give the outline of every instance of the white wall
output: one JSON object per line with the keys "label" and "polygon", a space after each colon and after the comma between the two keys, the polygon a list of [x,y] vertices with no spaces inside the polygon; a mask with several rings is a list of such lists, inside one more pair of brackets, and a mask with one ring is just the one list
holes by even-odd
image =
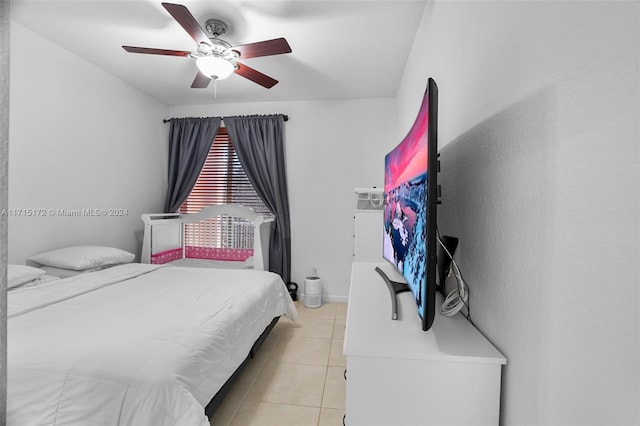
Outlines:
{"label": "white wall", "polygon": [[[316,265],[323,284],[323,300],[347,301],[353,243],[353,212],[355,205],[355,187],[383,186],[384,154],[395,145],[395,101],[391,99],[368,99],[363,100],[339,100],[316,102],[274,102],[172,107],[170,113],[172,117],[241,115],[282,113],[289,115],[289,121],[285,123],[286,162],[290,205],[292,249],[292,280],[303,286],[305,277],[310,275],[312,265]],[[221,81],[217,90],[225,90]]]}
{"label": "white wall", "polygon": [[503,369],[502,424],[639,424],[639,233],[639,112],[640,4],[636,2],[438,2],[428,3],[398,95],[398,132],[410,126],[429,75],[438,82],[440,99],[439,140],[441,148],[443,199],[438,218],[441,233],[461,238],[456,256],[471,290],[471,314],[478,328],[506,355],[509,364]]}
{"label": "white wall", "polygon": [[[137,253],[139,249],[136,233],[143,228],[140,214],[162,209],[166,188],[167,129],[162,120],[168,110],[166,106],[93,65],[12,21],[11,26],[11,79],[9,173],[9,209],[34,209],[47,213],[46,217],[18,217],[9,212],[9,263],[24,263],[26,257],[48,249],[77,244],[113,245]],[[49,209],[126,209],[125,216],[77,217],[54,216]]]}
{"label": "white wall", "polygon": [[[125,208],[129,214],[124,217],[11,217],[9,223],[10,263],[23,263],[25,258],[40,251],[72,244],[107,244],[138,252],[137,233],[142,230],[141,213],[162,210],[166,188],[167,138],[168,126],[160,121],[165,117],[273,113],[287,113],[291,118],[286,124],[286,148],[292,228],[292,279],[301,285],[315,264],[322,279],[324,299],[346,301],[352,256],[353,212],[355,205],[354,187],[382,186],[384,154],[395,145],[395,99],[339,100],[312,102],[253,103],[168,107],[16,23],[12,21],[12,82],[9,204],[12,209],[54,209]],[[41,60],[48,64],[46,73],[36,71],[30,51],[41,51]]]}

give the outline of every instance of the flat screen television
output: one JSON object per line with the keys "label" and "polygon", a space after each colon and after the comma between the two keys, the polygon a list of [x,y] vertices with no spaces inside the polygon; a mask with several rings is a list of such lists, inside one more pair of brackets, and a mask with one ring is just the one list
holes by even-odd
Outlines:
{"label": "flat screen television", "polygon": [[[437,113],[438,89],[434,80],[430,78],[418,113],[410,130],[398,145],[385,156],[384,200],[383,215],[383,257],[401,274],[406,284],[391,280],[381,269],[375,269],[382,275],[392,294],[393,309],[396,310],[395,294],[404,291],[412,291],[424,331],[429,330],[435,318],[436,268],[436,209],[438,201],[437,175],[438,171],[437,146]],[[397,318],[397,312],[392,315]]]}

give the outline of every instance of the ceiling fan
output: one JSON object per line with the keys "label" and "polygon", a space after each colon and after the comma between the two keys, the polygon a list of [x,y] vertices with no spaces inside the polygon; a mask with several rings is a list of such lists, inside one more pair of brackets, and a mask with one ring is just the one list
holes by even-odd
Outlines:
{"label": "ceiling fan", "polygon": [[206,33],[190,12],[184,5],[169,3],[162,3],[162,5],[193,39],[197,44],[196,52],[128,46],[122,46],[127,52],[136,53],[186,57],[195,58],[199,71],[190,87],[195,88],[206,88],[211,80],[217,80],[226,78],[233,72],[266,88],[270,88],[276,85],[278,81],[238,61],[239,58],[244,59],[288,53],[293,52],[285,38],[281,38],[234,46],[219,38],[227,32],[228,28],[226,23],[217,19],[211,19],[205,22]]}

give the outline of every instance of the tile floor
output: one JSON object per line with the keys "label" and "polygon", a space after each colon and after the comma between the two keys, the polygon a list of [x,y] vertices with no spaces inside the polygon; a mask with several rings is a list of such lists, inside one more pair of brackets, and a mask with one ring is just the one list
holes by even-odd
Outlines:
{"label": "tile floor", "polygon": [[347,361],[342,353],[347,307],[347,303],[327,303],[318,308],[307,308],[299,300],[296,304],[299,316],[296,323],[282,317],[254,358],[248,364],[221,405],[210,420],[211,426],[285,426],[289,425],[306,426],[342,426],[345,412],[345,381],[343,376]]}

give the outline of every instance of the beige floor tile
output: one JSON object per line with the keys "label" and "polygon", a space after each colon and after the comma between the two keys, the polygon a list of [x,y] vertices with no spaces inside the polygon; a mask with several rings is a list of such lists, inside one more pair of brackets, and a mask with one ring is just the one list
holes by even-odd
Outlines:
{"label": "beige floor tile", "polygon": [[344,339],[346,327],[346,320],[338,320],[336,319],[334,326],[333,334],[333,338],[336,339]]}
{"label": "beige floor tile", "polygon": [[[262,344],[258,349],[258,354],[264,354],[268,355],[273,349],[276,345],[280,338],[283,333],[274,333],[275,327],[267,337]],[[277,323],[284,322],[282,318]]]}
{"label": "beige floor tile", "polygon": [[336,317],[336,322],[341,322],[345,324],[346,324],[347,314],[347,304],[345,303],[339,303],[337,308]]}
{"label": "beige floor tile", "polygon": [[299,318],[312,317],[316,319],[335,319],[337,310],[337,304],[333,303],[326,303],[317,308],[308,308],[302,304],[297,307]]}
{"label": "beige floor tile", "polygon": [[327,303],[318,308],[307,308],[298,301],[299,318],[295,322],[282,317],[254,358],[248,364],[211,420],[211,425],[219,426],[320,425],[342,425],[345,404],[346,384],[343,377],[346,360],[342,353],[347,303]]}
{"label": "beige floor tile", "polygon": [[346,391],[346,382],[344,378],[344,368],[340,367],[329,367],[327,373],[326,378],[325,391],[323,396],[322,405],[323,408],[345,409]]}
{"label": "beige floor tile", "polygon": [[329,366],[333,366],[346,367],[346,358],[343,353],[344,339],[332,339],[329,358]]}
{"label": "beige floor tile", "polygon": [[283,362],[327,366],[328,362],[331,345],[331,339],[325,338],[309,337],[288,335],[281,338],[271,353],[271,358]]}
{"label": "beige floor tile", "polygon": [[274,337],[276,341],[291,327],[298,327],[298,323],[285,317],[281,317],[276,325],[270,333],[268,338],[270,339]]}
{"label": "beige floor tile", "polygon": [[253,401],[245,401],[240,408],[231,425],[236,426],[316,426],[319,418],[320,409],[316,407],[297,406],[284,404],[275,404]]}
{"label": "beige floor tile", "polygon": [[230,398],[228,395],[210,419],[210,425],[215,426],[229,426],[237,412],[242,403],[241,399]]}
{"label": "beige floor tile", "polygon": [[246,396],[247,400],[310,406],[317,407],[321,406],[327,369],[327,366],[318,366],[279,362],[274,360],[269,360],[263,368]]}
{"label": "beige floor tile", "polygon": [[335,319],[318,319],[310,317],[306,318],[300,318],[296,323],[292,324],[285,330],[285,334],[288,335],[325,338],[332,338],[333,335]]}
{"label": "beige floor tile", "polygon": [[263,344],[258,350],[254,358],[250,359],[236,380],[236,381],[229,391],[227,398],[244,400],[250,388],[253,384],[263,367],[269,359],[279,339],[274,336],[269,335]]}
{"label": "beige floor tile", "polygon": [[237,378],[233,385],[230,389],[225,399],[236,399],[243,400],[246,396],[266,362],[260,362],[260,358],[257,357],[250,360]]}
{"label": "beige floor tile", "polygon": [[338,316],[342,315],[346,316],[348,309],[348,304],[346,303],[336,303],[336,313]]}
{"label": "beige floor tile", "polygon": [[321,408],[320,413],[320,418],[317,426],[343,426],[343,419],[345,414],[345,410],[325,408]]}

